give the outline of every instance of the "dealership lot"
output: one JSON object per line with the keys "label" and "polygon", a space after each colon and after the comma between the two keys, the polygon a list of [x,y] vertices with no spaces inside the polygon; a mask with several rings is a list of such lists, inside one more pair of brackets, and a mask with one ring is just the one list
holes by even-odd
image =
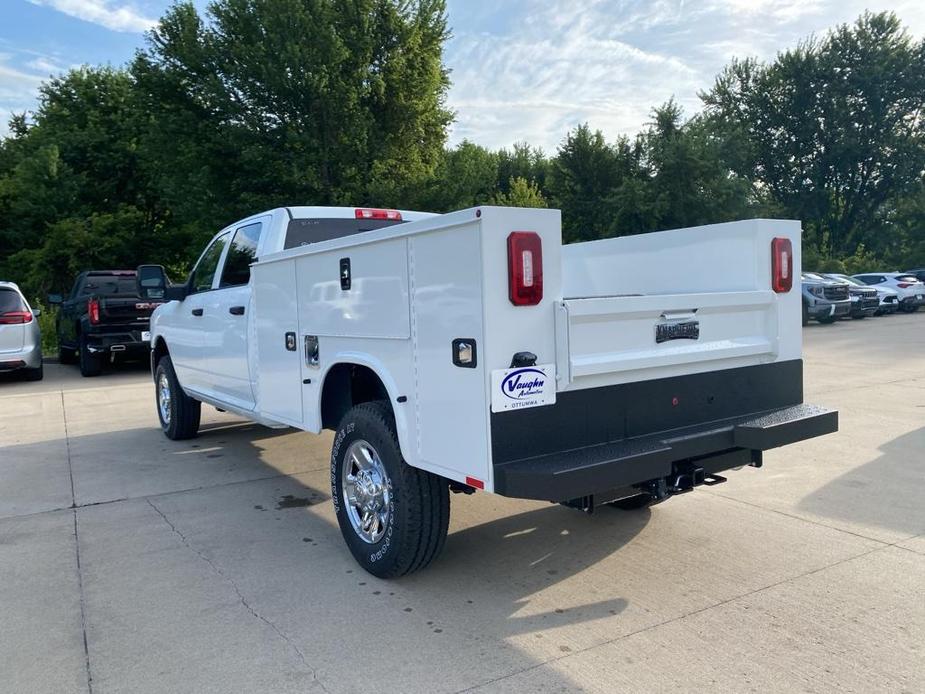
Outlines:
{"label": "dealership lot", "polygon": [[97,379],[80,379],[74,367],[49,365],[43,383],[0,382],[0,599],[4,616],[0,639],[0,690],[39,692],[467,691],[491,692],[673,690],[923,691],[925,680],[925,315],[913,314],[805,328],[806,400],[840,409],[840,433],[766,454],[764,469],[732,472],[727,484],[681,496],[649,511],[630,513],[600,508],[592,517],[554,505],[484,496],[454,496],[450,533],[444,553],[429,570],[395,582],[380,581],[360,571],[344,546],[329,501],[329,435],[271,431],[204,407],[202,436],[190,442],[170,442],[157,429],[151,380],[143,367],[122,367]]}

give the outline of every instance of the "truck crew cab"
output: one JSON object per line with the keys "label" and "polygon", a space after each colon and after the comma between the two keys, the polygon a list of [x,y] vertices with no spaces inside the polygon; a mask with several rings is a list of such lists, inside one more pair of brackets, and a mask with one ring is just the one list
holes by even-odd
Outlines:
{"label": "truck crew cab", "polygon": [[166,436],[179,440],[197,435],[202,402],[270,426],[335,431],[331,460],[332,501],[342,533],[355,559],[374,576],[396,577],[427,566],[442,548],[447,534],[450,492],[482,490],[507,496],[560,502],[589,512],[602,504],[638,508],[725,478],[718,473],[743,466],[762,467],[762,451],[837,430],[837,413],[803,403],[801,345],[800,255],[800,224],[793,221],[751,220],[562,246],[559,211],[484,207],[442,215],[379,209],[291,207],[258,214],[222,229],[203,252],[185,285],[165,288],[168,301],[152,314],[152,359],[158,417]]}

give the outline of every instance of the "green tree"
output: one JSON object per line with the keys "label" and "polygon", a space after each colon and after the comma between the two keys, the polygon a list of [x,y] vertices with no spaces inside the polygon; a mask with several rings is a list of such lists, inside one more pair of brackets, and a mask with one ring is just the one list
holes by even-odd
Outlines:
{"label": "green tree", "polygon": [[623,158],[634,163],[635,175],[626,177],[615,195],[618,210],[613,233],[622,234],[692,226],[740,218],[748,214],[748,184],[730,173],[723,161],[721,151],[711,134],[697,118],[684,122],[682,109],[672,99],[652,111],[652,121],[645,132],[637,138],[635,149],[624,151]]}
{"label": "green tree", "polygon": [[[282,204],[399,204],[429,178],[440,158],[452,114],[444,107],[449,80],[442,62],[442,48],[447,35],[445,0],[216,0],[208,5],[205,20],[188,1],[173,6],[149,36],[149,47],[137,57],[132,70],[153,123],[145,151],[163,177],[162,194],[185,222],[195,221],[198,209],[211,211],[210,225],[259,208]],[[191,194],[196,204],[189,206],[181,199]]]}
{"label": "green tree", "polygon": [[712,129],[728,143],[724,151],[732,168],[751,183],[757,199],[768,201],[789,216],[800,218],[810,233],[810,241],[820,245],[827,238],[829,252],[849,254],[875,224],[885,204],[916,184],[925,166],[925,117],[925,41],[913,40],[893,13],[863,14],[853,26],[841,25],[820,40],[811,39],[766,65],[750,59],[733,61],[719,76],[711,90],[701,95]]}
{"label": "green tree", "polygon": [[456,147],[444,152],[425,193],[419,198],[417,206],[436,212],[447,212],[488,203],[497,191],[498,171],[498,155],[480,146],[468,141],[464,141]]}
{"label": "green tree", "polygon": [[[72,280],[69,270],[49,257],[52,234],[66,220],[79,225],[95,217],[112,215],[120,221],[119,235],[131,238],[130,248],[154,248],[158,257],[166,252],[164,239],[157,237],[163,212],[149,190],[136,151],[143,124],[134,105],[132,80],[125,71],[105,67],[75,69],[42,85],[39,106],[30,123],[24,118],[14,119],[11,136],[0,145],[0,247],[0,272],[19,278],[33,297],[52,287],[61,289]],[[106,247],[113,229],[92,224],[89,245]]]}
{"label": "green tree", "polygon": [[528,208],[547,208],[548,204],[537,184],[522,177],[509,179],[508,191],[496,193],[492,200],[492,205]]}
{"label": "green tree", "polygon": [[614,192],[628,174],[630,164],[622,154],[625,150],[625,143],[621,142],[615,147],[608,145],[601,131],[592,131],[586,123],[567,134],[552,163],[548,185],[553,204],[561,209],[563,214],[563,238],[568,242],[599,238],[610,235],[617,211],[613,197]]}

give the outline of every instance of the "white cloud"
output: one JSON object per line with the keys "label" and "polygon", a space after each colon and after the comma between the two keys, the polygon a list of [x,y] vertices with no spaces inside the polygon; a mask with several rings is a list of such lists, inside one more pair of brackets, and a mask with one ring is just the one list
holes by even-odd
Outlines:
{"label": "white cloud", "polygon": [[0,54],[0,105],[8,107],[12,104],[25,104],[31,102],[35,97],[37,89],[44,77],[35,73],[25,72],[10,65],[10,54]]}
{"label": "white cloud", "polygon": [[128,32],[142,32],[153,27],[157,20],[146,16],[131,4],[106,0],[29,0],[32,4],[46,6],[73,17],[102,26],[113,31]]}
{"label": "white cloud", "polygon": [[553,151],[569,129],[586,121],[613,140],[620,134],[635,135],[650,118],[651,109],[673,96],[690,116],[701,108],[698,91],[710,88],[715,76],[733,56],[769,59],[812,34],[820,35],[836,24],[853,21],[865,10],[893,10],[915,35],[925,34],[925,4],[917,0],[603,0],[525,0],[505,6],[504,31],[500,31],[497,11],[490,27],[474,21],[473,0],[450,0],[450,24],[459,27],[446,51],[453,82],[448,104],[458,112],[450,142],[467,138],[489,147],[507,146],[521,139]]}

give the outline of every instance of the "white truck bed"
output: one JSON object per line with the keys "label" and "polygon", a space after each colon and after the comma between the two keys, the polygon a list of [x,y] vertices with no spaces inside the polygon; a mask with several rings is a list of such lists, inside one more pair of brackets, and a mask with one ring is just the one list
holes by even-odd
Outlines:
{"label": "white truck bed", "polygon": [[[777,294],[770,289],[771,239],[789,237],[795,250],[794,272],[799,273],[800,224],[789,221],[755,220],[561,246],[558,211],[482,207],[269,255],[253,266],[256,336],[257,410],[261,416],[312,431],[321,431],[325,367],[345,361],[370,367],[380,376],[393,404],[402,451],[409,464],[460,482],[475,481],[486,490],[495,490],[500,417],[491,410],[500,398],[492,388],[492,373],[508,369],[515,352],[531,351],[555,382],[553,398],[562,393],[800,360],[799,292]],[[538,306],[514,306],[509,302],[506,239],[511,230],[531,230],[542,237],[544,297]],[[655,325],[690,320],[699,323],[699,338],[655,342]],[[451,362],[451,344],[462,337],[476,344],[477,367],[460,369]],[[322,363],[308,367],[302,349],[306,335],[317,337]],[[350,258],[352,287],[342,291],[338,271],[342,259]],[[299,351],[286,351],[282,331],[299,335]],[[550,403],[523,413],[527,416],[558,409]]]}

